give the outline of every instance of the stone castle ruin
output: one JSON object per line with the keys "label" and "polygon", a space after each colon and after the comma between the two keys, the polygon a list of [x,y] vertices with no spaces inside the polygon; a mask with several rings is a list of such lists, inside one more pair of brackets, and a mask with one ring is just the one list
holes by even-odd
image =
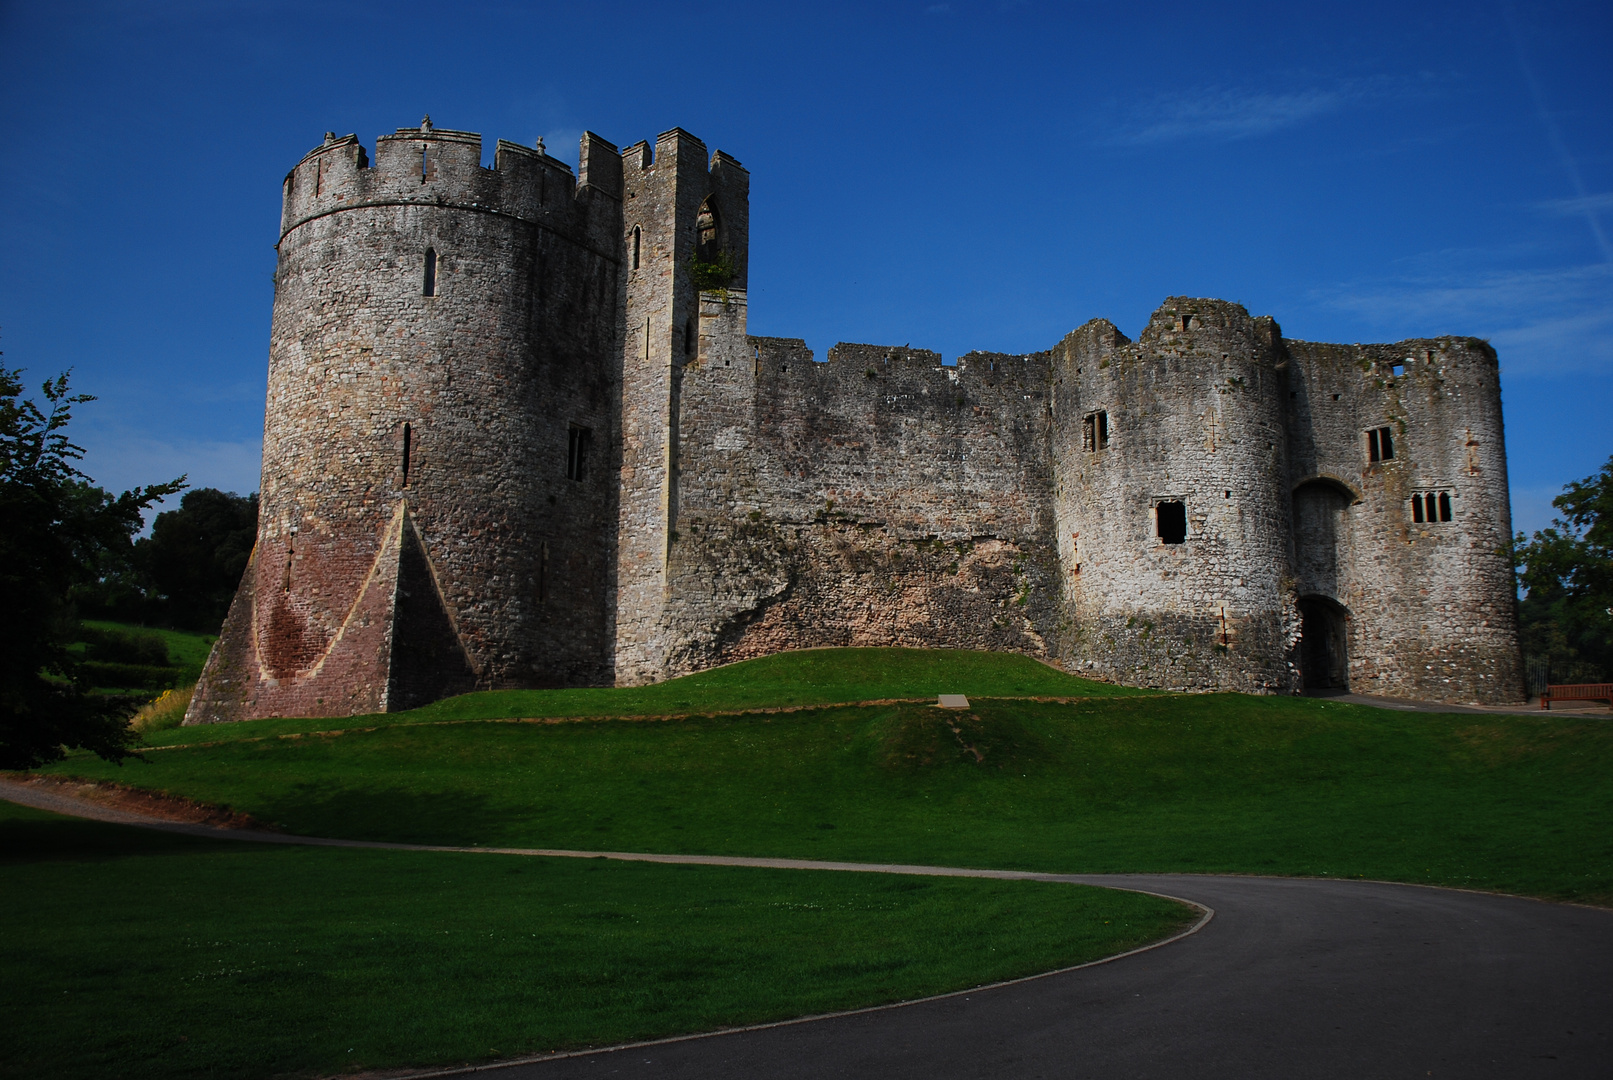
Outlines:
{"label": "stone castle ruin", "polygon": [[840,343],[820,363],[801,340],[747,335],[748,171],[679,128],[623,150],[585,133],[577,173],[542,150],[499,141],[489,169],[477,134],[433,128],[429,122],[378,139],[373,163],[355,136],[328,136],[286,177],[271,337],[258,543],[186,722],[393,711],[478,688],[641,684],[779,650],[834,644],[957,647],[1025,652],[1080,674],[1139,686],[1291,694],[1311,685],[1448,702],[1522,700],[1497,354],[1482,340],[1454,337],[1352,346],[1285,340],[1275,322],[1224,301],[1170,297],[1134,341],[1100,318],[1033,355],[969,353],[952,366],[925,349]]}

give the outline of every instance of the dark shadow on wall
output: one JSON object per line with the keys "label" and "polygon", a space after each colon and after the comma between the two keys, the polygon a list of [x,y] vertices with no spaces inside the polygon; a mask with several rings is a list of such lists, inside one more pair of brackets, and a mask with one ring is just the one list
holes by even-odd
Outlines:
{"label": "dark shadow on wall", "polygon": [[389,711],[405,710],[478,688],[476,675],[437,589],[425,551],[411,520],[405,519],[401,540],[387,704]]}

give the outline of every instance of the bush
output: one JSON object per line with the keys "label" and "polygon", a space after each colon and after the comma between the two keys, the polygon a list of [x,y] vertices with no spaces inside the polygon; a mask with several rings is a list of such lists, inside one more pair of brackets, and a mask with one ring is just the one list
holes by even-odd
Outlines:
{"label": "bush", "polygon": [[85,626],[82,631],[82,639],[86,645],[84,656],[86,661],[116,664],[166,667],[171,664],[166,643],[157,633],[114,629],[101,629]]}
{"label": "bush", "polygon": [[183,680],[185,673],[175,667],[98,661],[86,661],[78,665],[78,673],[81,680],[91,687],[103,689],[136,689],[154,691],[173,687],[177,683]]}
{"label": "bush", "polygon": [[131,722],[134,729],[143,735],[180,726],[194,694],[195,685],[166,690],[157,698],[142,706],[134,715]]}
{"label": "bush", "polygon": [[737,268],[732,254],[727,251],[720,251],[714,260],[707,261],[696,258],[691,262],[691,276],[693,283],[698,291],[712,291],[725,290],[737,278]]}

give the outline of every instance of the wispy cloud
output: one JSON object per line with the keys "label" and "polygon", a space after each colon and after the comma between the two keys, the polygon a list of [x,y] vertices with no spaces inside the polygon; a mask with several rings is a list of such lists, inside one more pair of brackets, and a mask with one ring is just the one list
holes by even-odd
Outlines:
{"label": "wispy cloud", "polygon": [[1613,267],[1603,264],[1548,269],[1469,271],[1474,253],[1447,253],[1448,270],[1429,270],[1395,279],[1348,285],[1318,297],[1327,305],[1352,311],[1393,338],[1436,335],[1453,331],[1487,337],[1500,353],[1503,370],[1511,377],[1587,372],[1613,375]]}
{"label": "wispy cloud", "polygon": [[[251,439],[234,442],[207,440],[161,440],[119,424],[90,424],[75,433],[75,440],[87,450],[79,466],[97,485],[114,492],[170,480],[186,474],[192,488],[209,487],[243,494],[258,490],[261,471],[262,439]],[[178,495],[154,512],[178,506]]]}
{"label": "wispy cloud", "polygon": [[1613,192],[1588,194],[1575,198],[1548,200],[1536,204],[1538,208],[1552,214],[1568,217],[1604,213],[1613,211]]}
{"label": "wispy cloud", "polygon": [[1385,80],[1357,80],[1338,83],[1332,86],[1273,93],[1240,88],[1212,87],[1161,96],[1136,108],[1115,134],[1113,142],[1137,146],[1192,139],[1232,141],[1265,135],[1381,97],[1389,90]]}

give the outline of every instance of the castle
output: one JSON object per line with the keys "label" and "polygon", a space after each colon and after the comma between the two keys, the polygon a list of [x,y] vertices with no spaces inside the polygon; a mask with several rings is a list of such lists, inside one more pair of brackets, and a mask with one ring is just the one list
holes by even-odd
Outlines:
{"label": "castle", "polygon": [[286,176],[270,347],[259,537],[186,723],[395,711],[475,688],[640,684],[778,650],[825,645],[945,646],[1025,652],[1082,675],[1147,687],[1293,694],[1308,685],[1455,703],[1522,700],[1497,356],[1486,342],[1457,336],[1360,346],[1286,340],[1273,320],[1219,300],[1168,298],[1134,342],[1100,318],[1033,355],[970,353],[949,366],[925,349],[839,344],[819,363],[801,340],[747,335],[748,171],[679,128],[623,150],[585,133],[577,172],[542,150],[500,141],[487,169],[479,135],[429,124],[378,138],[373,164],[355,136],[328,136]]}

